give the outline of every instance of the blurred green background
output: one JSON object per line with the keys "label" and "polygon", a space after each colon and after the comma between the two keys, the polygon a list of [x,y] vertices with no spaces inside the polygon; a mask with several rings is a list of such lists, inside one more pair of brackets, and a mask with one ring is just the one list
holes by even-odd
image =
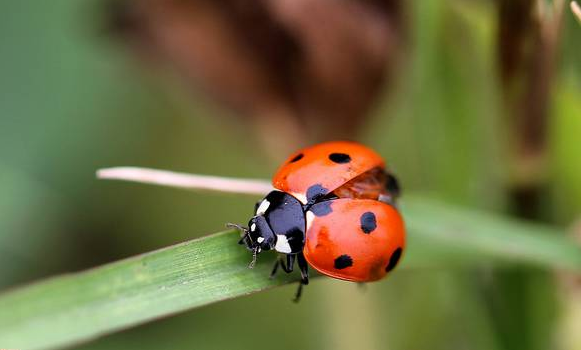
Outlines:
{"label": "blurred green background", "polygon": [[[269,156],[254,129],[201,94],[187,94],[180,83],[159,76],[103,31],[101,3],[58,0],[47,2],[7,0],[0,3],[0,286],[2,290],[54,274],[75,271],[222,230],[225,222],[246,222],[257,198],[220,194],[194,193],[137,184],[95,181],[94,172],[100,167],[132,165],[214,175],[269,178],[280,160]],[[397,271],[386,281],[369,285],[364,291],[353,284],[321,278],[309,285],[299,306],[290,302],[295,286],[289,286],[205,307],[97,340],[77,349],[274,349],[581,349],[574,330],[581,329],[580,313],[571,315],[581,296],[564,289],[554,273],[513,266],[499,269],[446,267],[435,261],[433,269]],[[410,50],[400,76],[365,125],[360,140],[377,149],[386,158],[402,182],[405,192],[427,193],[462,205],[519,215],[512,191],[515,161],[510,148],[513,131],[507,125],[497,65],[497,10],[495,1],[428,0],[408,4]],[[562,36],[557,50],[546,130],[548,142],[538,188],[541,200],[532,218],[567,227],[580,218],[581,202],[581,28],[568,11],[563,16]]]}

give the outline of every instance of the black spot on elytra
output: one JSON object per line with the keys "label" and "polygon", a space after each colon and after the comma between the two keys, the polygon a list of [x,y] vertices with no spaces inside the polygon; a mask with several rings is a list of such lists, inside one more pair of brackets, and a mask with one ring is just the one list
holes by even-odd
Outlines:
{"label": "black spot on elytra", "polygon": [[332,153],[329,155],[329,159],[334,162],[339,164],[343,164],[348,163],[351,161],[351,157],[347,154],[343,153]]}
{"label": "black spot on elytra", "polygon": [[349,267],[353,265],[353,261],[351,257],[349,255],[345,255],[345,254],[338,257],[334,260],[334,265],[335,269],[343,269]]}
{"label": "black spot on elytra", "polygon": [[313,203],[325,196],[328,192],[328,189],[324,188],[321,184],[315,184],[308,188],[306,195],[307,199],[308,202]]}
{"label": "black spot on elytra", "polygon": [[369,234],[376,229],[377,225],[376,221],[376,217],[374,213],[372,212],[366,212],[360,216],[360,223],[362,231],[366,234]]}
{"label": "black spot on elytra", "polygon": [[305,154],[301,153],[297,155],[289,161],[289,163],[293,163],[298,161],[304,157],[304,155]]}
{"label": "black spot on elytra", "polygon": [[385,272],[389,272],[395,268],[398,263],[402,253],[402,248],[400,247],[398,247],[392,254],[389,260],[389,262],[385,270],[387,271]]}
{"label": "black spot on elytra", "polygon": [[327,200],[316,204],[314,205],[309,209],[315,216],[319,217],[327,215],[332,212],[332,208],[331,207],[332,201]]}
{"label": "black spot on elytra", "polygon": [[392,175],[393,174],[388,174],[386,186],[387,191],[394,196],[398,197],[401,193],[401,189],[398,182],[397,178]]}

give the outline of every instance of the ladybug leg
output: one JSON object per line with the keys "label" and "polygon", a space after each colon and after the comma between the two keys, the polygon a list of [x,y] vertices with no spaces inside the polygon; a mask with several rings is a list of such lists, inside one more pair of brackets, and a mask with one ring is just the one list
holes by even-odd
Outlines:
{"label": "ladybug leg", "polygon": [[279,264],[285,273],[290,273],[293,271],[294,267],[295,259],[296,255],[294,254],[287,254],[286,257],[286,264],[279,256],[276,261],[271,272],[270,277],[271,278],[273,278],[276,274],[278,270]]}
{"label": "ladybug leg", "polygon": [[301,284],[307,285],[309,283],[308,268],[308,264],[303,254],[304,253],[301,253],[297,254],[298,259],[298,264],[301,274]]}
{"label": "ladybug leg", "polygon": [[298,265],[300,269],[301,275],[301,280],[298,287],[297,291],[295,295],[294,302],[299,302],[302,294],[303,287],[304,285],[308,285],[309,281],[308,272],[308,264],[302,253],[301,253],[297,255],[298,259]]}
{"label": "ladybug leg", "polygon": [[298,303],[300,301],[302,294],[303,287],[302,280],[300,284],[299,282],[299,285],[295,294],[295,299],[294,297],[293,302]]}
{"label": "ladybug leg", "polygon": [[281,258],[280,263],[282,268],[286,273],[290,273],[293,271],[294,267],[295,259],[296,255],[292,254],[287,254],[286,257],[286,265],[282,259]]}
{"label": "ladybug leg", "polygon": [[272,270],[269,277],[270,279],[274,278],[278,270],[278,268],[280,264],[280,260],[278,257],[275,262]]}

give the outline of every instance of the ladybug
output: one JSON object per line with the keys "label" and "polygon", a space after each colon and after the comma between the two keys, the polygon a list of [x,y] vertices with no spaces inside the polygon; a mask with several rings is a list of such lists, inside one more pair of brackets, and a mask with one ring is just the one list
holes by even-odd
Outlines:
{"label": "ladybug", "polygon": [[279,266],[287,273],[292,272],[296,261],[301,274],[301,280],[294,300],[299,301],[303,286],[309,283],[308,269],[309,265],[324,275],[343,280],[358,282],[369,282],[381,279],[397,265],[405,246],[405,227],[395,202],[400,193],[399,185],[395,177],[386,170],[384,161],[377,153],[367,147],[355,142],[340,141],[323,143],[297,151],[287,159],[274,175],[272,182],[275,189],[256,204],[254,216],[250,219],[247,228],[237,225],[230,225],[242,229],[243,235],[239,242],[253,253],[253,259],[249,267],[253,267],[258,254],[263,251],[274,250],[280,254],[272,270],[271,277],[275,275]]}

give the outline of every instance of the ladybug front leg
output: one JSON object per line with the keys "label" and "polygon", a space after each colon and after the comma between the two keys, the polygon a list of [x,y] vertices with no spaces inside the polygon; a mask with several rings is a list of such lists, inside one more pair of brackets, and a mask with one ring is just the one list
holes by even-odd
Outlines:
{"label": "ladybug front leg", "polygon": [[298,264],[301,274],[301,284],[306,286],[309,282],[308,269],[308,264],[303,254],[304,253],[300,253],[298,254],[297,255],[298,259]]}
{"label": "ladybug front leg", "polygon": [[293,301],[296,302],[300,301],[301,296],[302,294],[302,290],[304,285],[308,285],[309,281],[308,270],[308,264],[302,252],[298,255],[298,264],[301,274],[301,280]]}
{"label": "ladybug front leg", "polygon": [[273,278],[276,274],[278,270],[279,265],[281,266],[283,270],[287,273],[291,273],[293,271],[294,267],[295,259],[296,255],[294,254],[287,254],[286,257],[286,265],[284,262],[281,257],[278,257],[274,265],[269,278]]}

